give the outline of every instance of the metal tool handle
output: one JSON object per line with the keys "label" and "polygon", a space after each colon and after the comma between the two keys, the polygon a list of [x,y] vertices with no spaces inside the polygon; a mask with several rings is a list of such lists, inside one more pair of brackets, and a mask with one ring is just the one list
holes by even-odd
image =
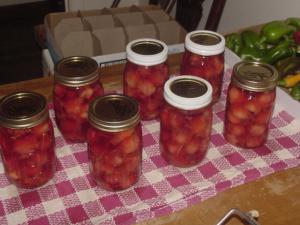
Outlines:
{"label": "metal tool handle", "polygon": [[[240,211],[242,210],[236,209],[232,209],[215,225],[224,225],[233,217],[235,217],[239,219],[243,224],[248,225],[259,225],[259,223],[252,217],[254,216],[250,214],[252,213],[247,213]],[[255,216],[258,217],[258,216],[259,215]]]}

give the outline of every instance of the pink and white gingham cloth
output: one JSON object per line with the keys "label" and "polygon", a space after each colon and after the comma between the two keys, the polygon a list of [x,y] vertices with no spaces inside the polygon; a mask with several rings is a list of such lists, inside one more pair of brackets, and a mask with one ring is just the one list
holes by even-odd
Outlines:
{"label": "pink and white gingham cloth", "polygon": [[[58,159],[58,167],[54,178],[44,186],[33,190],[18,189],[9,183],[4,173],[2,162],[0,164],[0,224],[27,224],[32,225],[63,224],[131,224],[163,215],[176,211],[213,196],[222,191],[240,185],[283,169],[294,167],[300,165],[300,118],[294,118],[277,103],[271,124],[268,142],[262,147],[251,150],[245,150],[234,147],[226,142],[222,134],[224,117],[225,101],[225,96],[231,72],[227,65],[224,80],[224,90],[220,101],[214,106],[213,125],[210,147],[204,160],[198,165],[191,168],[177,168],[169,165],[161,158],[159,150],[159,121],[143,122],[143,139],[144,145],[142,174],[138,183],[131,188],[120,192],[110,192],[103,190],[96,185],[89,172],[87,152],[87,146],[83,144],[67,145],[54,123],[56,140],[56,152]],[[50,115],[53,120],[54,114],[53,109],[50,109]]]}

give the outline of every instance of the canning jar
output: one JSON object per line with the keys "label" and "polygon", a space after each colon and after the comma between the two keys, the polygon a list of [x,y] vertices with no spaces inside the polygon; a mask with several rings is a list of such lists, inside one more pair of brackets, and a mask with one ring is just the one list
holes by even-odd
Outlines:
{"label": "canning jar", "polygon": [[89,108],[88,118],[90,124],[87,135],[88,151],[90,166],[90,170],[95,180],[99,186],[107,190],[112,191],[122,190],[128,188],[137,182],[139,178],[141,170],[142,150],[142,132],[138,104],[133,98],[123,95],[113,94],[96,98],[91,104]]}
{"label": "canning jar", "polygon": [[248,62],[242,61],[234,66],[232,74],[232,79],[228,89],[225,116],[224,135],[226,139],[230,144],[243,148],[254,148],[262,145],[267,141],[269,123],[272,116],[276,94],[276,87],[278,74],[274,67],[270,65],[256,62]]}
{"label": "canning jar", "polygon": [[3,98],[0,103],[0,140],[2,161],[5,169],[5,173],[9,180],[17,186],[23,188],[34,188],[43,185],[53,177],[55,170],[56,159],[54,150],[55,142],[53,128],[49,115],[46,100],[42,95],[31,92],[19,92],[17,93],[13,93]]}
{"label": "canning jar", "polygon": [[203,159],[207,151],[210,140],[210,137],[212,125],[212,109],[211,105],[212,95],[212,88],[208,81],[195,76],[184,75],[171,78],[165,83],[164,90],[164,98],[167,102],[162,111],[160,117],[160,146],[161,154],[166,161],[175,166],[182,167],[187,167],[195,165]]}
{"label": "canning jar", "polygon": [[169,75],[167,61],[168,48],[163,42],[153,39],[138,39],[129,43],[126,48],[127,57],[127,61],[124,72],[124,94],[134,98],[139,102],[141,119],[146,120],[156,119],[159,117],[159,113],[163,104],[163,86]]}
{"label": "canning jar", "polygon": [[86,142],[86,134],[88,125],[87,116],[89,103],[97,96],[103,95],[104,91],[102,85],[99,80],[98,71],[98,65],[96,61],[89,57],[77,56],[73,56],[62,59],[55,66],[55,72],[54,76],[55,80],[54,87],[54,94],[53,98],[55,114],[55,118],[57,125],[65,139],[69,142],[75,143]]}
{"label": "canning jar", "polygon": [[197,30],[199,31],[194,31],[187,34],[185,40],[185,52],[184,52],[181,64],[180,72],[183,76],[185,74],[198,76],[203,78],[209,81],[213,88],[212,101],[213,103],[217,102],[220,97],[222,89],[223,78],[224,68],[224,60],[225,40],[223,36],[215,32],[206,30]]}

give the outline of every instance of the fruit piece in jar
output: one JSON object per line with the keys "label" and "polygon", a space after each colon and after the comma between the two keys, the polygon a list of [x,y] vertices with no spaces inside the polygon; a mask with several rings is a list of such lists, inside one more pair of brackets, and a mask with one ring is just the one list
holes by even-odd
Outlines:
{"label": "fruit piece in jar", "polygon": [[14,141],[14,145],[13,150],[19,154],[24,155],[31,153],[35,151],[36,151],[39,146],[39,143],[35,135],[28,135],[26,136],[18,139]]}
{"label": "fruit piece in jar", "polygon": [[256,136],[254,137],[248,136],[246,140],[245,141],[245,147],[250,148],[255,148],[260,146],[264,144],[266,139],[266,136],[264,135],[260,135],[262,136]]}
{"label": "fruit piece in jar", "polygon": [[119,132],[114,134],[111,139],[110,141],[113,145],[117,145],[118,144],[124,140],[132,135],[135,130],[133,129],[135,128],[130,128],[132,129],[129,129],[122,131]]}
{"label": "fruit piece in jar", "polygon": [[249,101],[245,103],[245,108],[250,112],[254,114],[258,114],[262,109],[261,105],[257,103],[259,102],[256,101]]}
{"label": "fruit piece in jar", "polygon": [[272,92],[268,92],[270,93],[263,93],[258,96],[257,95],[257,100],[259,103],[261,105],[266,107],[268,105],[272,104],[274,100],[275,96],[276,95]]}
{"label": "fruit piece in jar", "polygon": [[249,129],[249,133],[253,136],[258,136],[262,135],[266,132],[267,128],[265,125],[257,124],[253,124],[251,125],[250,125]]}
{"label": "fruit piece in jar", "polygon": [[149,96],[153,94],[156,90],[155,86],[152,83],[144,81],[144,82],[138,84],[137,88],[142,95],[143,96]]}
{"label": "fruit piece in jar", "polygon": [[138,76],[135,72],[131,71],[127,71],[125,75],[125,81],[128,86],[128,87],[133,88],[135,88],[137,83],[137,78],[138,80],[137,76]]}
{"label": "fruit piece in jar", "polygon": [[134,133],[132,133],[134,134],[122,141],[122,143],[120,145],[120,147],[123,153],[128,154],[139,150],[140,144],[140,139],[138,134]]}
{"label": "fruit piece in jar", "polygon": [[232,106],[231,110],[230,110],[235,117],[242,121],[245,120],[246,120],[250,117],[249,112],[250,111],[247,111],[244,107],[240,106]]}

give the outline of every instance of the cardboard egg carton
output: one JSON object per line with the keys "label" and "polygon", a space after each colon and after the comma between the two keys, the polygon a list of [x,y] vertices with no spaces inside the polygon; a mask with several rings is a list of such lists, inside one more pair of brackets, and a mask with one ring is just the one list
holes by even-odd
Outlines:
{"label": "cardboard egg carton", "polygon": [[133,6],[128,7],[95,9],[83,11],[71,12],[51,13],[45,16],[46,40],[48,48],[54,63],[63,58],[68,56],[81,55],[92,57],[102,66],[109,65],[113,63],[123,62],[126,58],[125,50],[127,43],[133,40],[141,38],[153,38],[158,39],[164,42],[169,46],[169,53],[183,52],[184,46],[184,40],[186,32],[175,20],[158,7],[150,5],[142,6]]}

